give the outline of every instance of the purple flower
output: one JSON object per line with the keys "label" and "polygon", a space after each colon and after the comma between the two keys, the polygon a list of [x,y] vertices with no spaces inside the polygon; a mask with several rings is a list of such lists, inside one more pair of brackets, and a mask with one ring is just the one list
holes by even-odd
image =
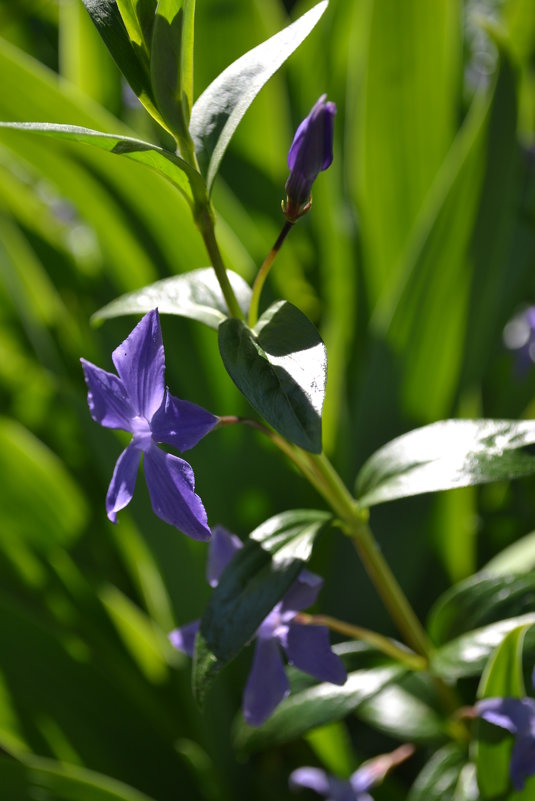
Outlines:
{"label": "purple flower", "polygon": [[307,117],[302,121],[297,130],[288,155],[288,164],[290,172],[286,185],[287,200],[283,210],[288,220],[294,222],[310,208],[311,201],[310,196],[312,186],[320,171],[327,169],[333,161],[333,140],[334,118],[336,111],[336,105],[332,102],[327,102],[325,93],[318,100]]}
{"label": "purple flower", "polygon": [[305,788],[310,789],[325,797],[326,801],[373,801],[367,790],[383,780],[387,772],[393,767],[401,763],[413,754],[414,750],[411,745],[405,744],[389,754],[383,754],[365,763],[346,780],[331,776],[321,769],[310,767],[303,767],[293,771],[289,778],[290,789],[295,790]]}
{"label": "purple flower", "polygon": [[[529,697],[521,698],[506,697],[504,698],[486,698],[476,703],[475,708],[477,715],[490,723],[506,730],[515,735],[515,739],[510,766],[510,773],[512,784],[517,791],[522,790],[528,777],[535,775],[535,699]],[[532,682],[535,688],[535,668],[532,677]]]}
{"label": "purple flower", "polygon": [[165,443],[184,451],[192,447],[218,423],[218,418],[195,404],[181,400],[171,395],[164,383],[165,360],[158,311],[155,309],[144,316],[124,342],[113,352],[112,357],[118,376],[81,359],[88,390],[88,403],[93,419],[105,427],[124,430],[132,433],[133,439],[117,460],[106,498],[107,517],[115,524],[117,512],[127,506],[133,496],[141,455],[144,454],[144,472],[154,512],[161,518],[195,539],[208,540],[211,536],[204,507],[200,498],[194,493],[194,478],[191,466],[185,461],[159,449],[155,443]]}
{"label": "purple flower", "polygon": [[[243,712],[246,722],[253,726],[258,726],[270,716],[276,707],[289,693],[289,685],[281,655],[281,649],[286,653],[289,663],[319,679],[341,685],[345,682],[347,675],[340,658],[331,651],[327,626],[304,625],[295,620],[297,613],[310,605],[315,601],[323,583],[322,578],[304,569],[282,599],[264,620],[255,634],[256,646],[251,671],[243,694]],[[238,538],[221,527],[215,527],[210,545],[207,572],[211,586],[216,585],[224,570],[242,544]],[[169,633],[170,641],[178,649],[193,657],[195,638],[201,622],[196,621]]]}
{"label": "purple flower", "polygon": [[503,339],[505,346],[515,354],[516,368],[519,374],[525,374],[535,361],[535,306],[530,306],[525,308],[508,322],[503,331]]}

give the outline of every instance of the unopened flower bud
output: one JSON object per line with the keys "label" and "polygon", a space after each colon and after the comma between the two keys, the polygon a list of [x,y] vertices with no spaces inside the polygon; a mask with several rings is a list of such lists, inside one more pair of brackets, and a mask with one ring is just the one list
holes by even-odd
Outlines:
{"label": "unopened flower bud", "polygon": [[288,162],[290,173],[285,187],[287,195],[286,203],[282,205],[283,211],[289,222],[294,222],[310,209],[311,201],[311,188],[318,174],[329,167],[333,158],[333,139],[334,117],[336,113],[336,105],[326,100],[327,95],[323,94],[318,100],[308,115],[298,127],[288,154]]}

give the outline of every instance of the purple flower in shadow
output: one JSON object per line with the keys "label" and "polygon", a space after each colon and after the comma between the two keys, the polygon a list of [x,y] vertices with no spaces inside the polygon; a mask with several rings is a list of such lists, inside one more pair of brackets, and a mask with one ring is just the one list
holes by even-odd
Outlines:
{"label": "purple flower in shadow", "polygon": [[535,306],[530,306],[525,308],[511,319],[506,325],[503,332],[503,340],[506,347],[514,353],[516,372],[520,375],[525,375],[533,365],[535,361]]}
{"label": "purple flower in shadow", "polygon": [[346,780],[339,779],[328,774],[322,769],[310,767],[303,767],[293,771],[289,778],[289,788],[295,791],[305,788],[310,789],[323,796],[328,801],[372,801],[372,798],[367,791],[382,781],[389,770],[404,761],[413,754],[414,749],[411,745],[405,744],[389,754],[383,754],[365,763]]}
{"label": "purple flower in shadow", "polygon": [[[477,702],[475,706],[476,714],[488,722],[506,730],[513,734],[515,738],[510,766],[510,773],[512,784],[517,791],[522,790],[528,777],[535,775],[535,699],[529,697],[521,698],[505,697],[503,698],[487,698]],[[532,682],[535,688],[535,668],[532,675]]]}
{"label": "purple flower in shadow", "polygon": [[218,423],[219,418],[193,403],[181,400],[170,394],[164,382],[165,363],[159,315],[156,309],[144,316],[124,342],[113,352],[112,357],[118,375],[106,371],[81,358],[88,390],[88,402],[92,418],[104,427],[124,430],[133,434],[133,439],[117,460],[106,498],[107,517],[115,524],[117,512],[127,506],[133,495],[140,461],[143,453],[145,476],[154,512],[162,519],[195,539],[208,540],[211,535],[204,506],[194,490],[194,476],[191,466],[185,461],[158,448],[156,443],[165,443],[184,451],[192,447]]}
{"label": "purple flower in shadow", "polygon": [[[262,622],[255,635],[256,644],[251,671],[244,691],[242,708],[245,720],[250,726],[259,726],[270,716],[278,704],[289,694],[290,690],[281,654],[281,648],[285,653],[290,664],[321,680],[340,685],[344,683],[347,677],[346,671],[339,657],[331,651],[328,627],[302,624],[295,619],[298,612],[314,603],[323,583],[322,578],[304,569],[282,599]],[[209,583],[214,587],[234,555],[243,546],[239,538],[220,527],[215,527],[210,545],[207,572]],[[170,632],[169,638],[173,646],[193,657],[195,638],[200,625],[199,620]]]}
{"label": "purple flower in shadow", "polygon": [[327,102],[325,93],[318,100],[306,118],[302,121],[297,130],[288,154],[288,164],[290,171],[286,184],[287,202],[282,208],[289,222],[294,222],[310,208],[310,196],[312,186],[320,171],[326,170],[332,162],[333,156],[333,143],[334,119],[336,112],[336,105],[332,102]]}

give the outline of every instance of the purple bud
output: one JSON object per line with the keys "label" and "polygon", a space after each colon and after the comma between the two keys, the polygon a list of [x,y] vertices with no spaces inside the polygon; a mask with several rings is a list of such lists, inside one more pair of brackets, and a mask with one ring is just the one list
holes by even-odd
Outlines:
{"label": "purple bud", "polygon": [[334,118],[336,111],[336,105],[326,100],[327,95],[323,94],[318,100],[307,117],[303,120],[297,130],[288,155],[288,162],[290,174],[286,183],[287,202],[282,208],[289,222],[294,222],[310,208],[310,196],[312,185],[319,173],[329,167],[333,158],[333,140]]}

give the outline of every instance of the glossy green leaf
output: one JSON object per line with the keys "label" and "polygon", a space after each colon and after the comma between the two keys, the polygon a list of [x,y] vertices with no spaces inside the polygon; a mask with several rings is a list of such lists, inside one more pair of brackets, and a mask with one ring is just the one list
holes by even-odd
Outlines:
{"label": "glossy green leaf", "polygon": [[248,52],[223,71],[208,87],[194,104],[191,116],[190,129],[198,159],[209,188],[211,188],[224,153],[233,134],[248,108],[264,85],[310,33],[328,6],[327,0],[323,0],[293,23],[269,39]]}
{"label": "glossy green leaf", "polygon": [[[235,745],[240,751],[248,753],[264,748],[282,744],[300,737],[308,731],[331,722],[343,719],[402,675],[405,669],[397,665],[387,665],[349,672],[345,685],[339,686],[328,683],[317,684],[293,691],[276,709],[272,716],[258,728],[251,728],[240,720],[235,733]],[[293,669],[288,675],[294,675]]]}
{"label": "glossy green leaf", "polygon": [[241,649],[250,641],[260,624],[286,592],[302,570],[310,556],[315,539],[330,517],[324,512],[309,510],[294,510],[274,516],[253,531],[244,547],[234,557],[215,588],[202,618],[200,631],[197,637],[193,669],[193,686],[196,697],[201,703],[214,674],[238,654]]}
{"label": "glossy green leaf", "polygon": [[[212,328],[217,329],[220,323],[227,318],[228,311],[225,300],[214,272],[212,268],[202,268],[182,275],[163,279],[141,289],[123,295],[112,301],[94,314],[92,318],[94,322],[125,315],[145,313],[157,307],[161,314],[171,314],[190,318],[201,322]],[[251,290],[247,283],[236,273],[228,270],[228,276],[241,308],[246,313],[250,302]]]}
{"label": "glossy green leaf", "polygon": [[151,91],[147,73],[140,52],[140,47],[136,42],[131,40],[124,22],[121,16],[116,0],[82,0],[97,29],[121,71],[137,96],[141,99],[150,101]]}
{"label": "glossy green leaf", "polygon": [[535,568],[535,532],[532,532],[506,548],[490,560],[484,567],[484,572],[490,575],[498,576],[516,573],[525,573],[531,571]]}
{"label": "glossy green leaf", "polygon": [[47,549],[71,542],[79,533],[87,517],[87,506],[79,489],[57,456],[17,422],[4,418],[0,418],[0,503],[2,511],[2,531],[0,538],[15,537],[26,539],[34,545]]}
{"label": "glossy green leaf", "polygon": [[428,630],[435,644],[442,645],[468,631],[514,616],[530,612],[533,608],[533,599],[535,595],[535,574],[491,576],[484,573],[480,573],[451,588],[438,599],[433,608],[429,617]]}
{"label": "glossy green leaf", "polygon": [[12,801],[26,801],[30,798],[54,799],[54,801],[152,801],[149,797],[124,783],[105,775],[79,767],[33,756],[27,756],[22,763],[4,758],[0,759],[0,784],[5,797]]}
{"label": "glossy green leaf", "polygon": [[436,689],[430,677],[422,673],[408,673],[386,687],[360,706],[357,713],[358,717],[375,728],[396,739],[414,742],[426,742],[443,738],[446,730],[446,721],[435,710],[440,707],[440,700],[437,696]]}
{"label": "glossy green leaf", "polygon": [[[535,612],[523,615],[502,620],[467,633],[449,642],[435,651],[432,656],[431,665],[433,672],[448,680],[455,680],[462,677],[476,675],[482,672],[489,657],[511,631],[521,626],[535,626]],[[530,642],[530,653],[534,644]]]}
{"label": "glossy green leaf", "polygon": [[457,745],[448,745],[434,753],[417,777],[409,793],[407,801],[453,801],[462,769],[466,762],[466,756]]}
{"label": "glossy green leaf", "polygon": [[306,450],[316,453],[321,452],[321,415],[325,391],[327,360],[325,347],[316,328],[298,308],[287,302],[281,301],[271,306],[262,316],[253,330],[240,320],[228,319],[219,328],[219,347],[224,364],[231,378],[258,413],[282,435]]}
{"label": "glossy green leaf", "polygon": [[[522,698],[526,695],[523,677],[522,659],[523,645],[525,635],[531,624],[525,624],[514,629],[507,635],[491,657],[479,684],[478,699],[487,698],[512,697]],[[510,789],[510,775],[509,770],[513,741],[504,731],[482,720],[478,722],[477,735],[476,762],[478,785],[483,801],[500,797]]]}
{"label": "glossy green leaf", "polygon": [[[181,137],[186,136],[189,116],[188,100],[184,97],[182,83],[182,43],[185,21],[185,9],[183,0],[159,0],[154,21],[150,54],[151,81],[155,99],[158,109],[170,130]],[[191,2],[187,5],[191,10]]]}
{"label": "glossy green leaf", "polygon": [[0,123],[0,127],[16,130],[26,131],[56,138],[80,142],[117,155],[123,155],[150,167],[172,182],[182,193],[186,199],[191,200],[190,182],[200,181],[199,175],[183,160],[171,152],[149,143],[130,137],[105,133],[72,125],[58,125],[47,123],[16,123]]}
{"label": "glossy green leaf", "polygon": [[152,33],[152,27],[157,4],[157,0],[117,0],[117,4],[123,21],[126,28],[133,47],[142,48],[145,53],[142,54],[137,51],[140,59],[146,68],[148,64],[148,56],[151,37],[148,33]]}
{"label": "glossy green leaf", "polygon": [[414,430],[391,441],[373,454],[363,466],[357,478],[357,496],[362,506],[370,506],[404,497],[525,476],[535,472],[535,457],[528,446],[535,444],[535,424],[532,420],[516,422],[508,420],[454,420],[442,421]]}

